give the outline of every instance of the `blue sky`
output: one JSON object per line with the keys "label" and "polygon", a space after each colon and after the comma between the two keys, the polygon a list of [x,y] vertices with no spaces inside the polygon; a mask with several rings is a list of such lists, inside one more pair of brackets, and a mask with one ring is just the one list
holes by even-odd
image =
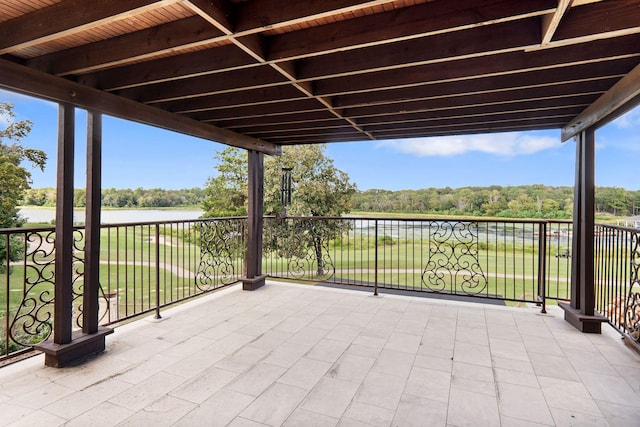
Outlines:
{"label": "blue sky", "polygon": [[[362,191],[373,188],[395,190],[434,187],[449,187],[538,184],[572,186],[574,181],[575,145],[573,141],[560,143],[559,130],[551,131],[490,134],[421,139],[329,144],[327,152],[338,168],[346,172]],[[103,119],[103,188],[163,188],[172,189],[203,187],[209,177],[215,175],[213,157],[224,145],[109,117]],[[640,155],[640,108],[637,108],[597,131],[596,185],[621,187],[640,191],[640,179],[637,172]],[[33,188],[54,187],[57,128],[57,104],[0,90],[0,101],[13,102],[18,119],[30,119],[35,125],[23,144],[28,147],[44,150],[49,158],[45,171],[32,170]],[[75,188],[85,188],[85,136],[86,114],[79,109],[76,118]]]}

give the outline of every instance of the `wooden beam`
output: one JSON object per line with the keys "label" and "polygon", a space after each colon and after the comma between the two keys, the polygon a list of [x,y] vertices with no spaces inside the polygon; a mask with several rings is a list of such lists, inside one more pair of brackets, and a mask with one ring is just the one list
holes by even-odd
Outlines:
{"label": "wooden beam", "polygon": [[[529,72],[520,72],[519,66],[525,65],[524,61],[516,63],[502,56],[490,64],[497,70],[504,58],[505,68],[499,75],[475,78],[472,71],[474,60],[459,61],[459,66],[454,67],[430,66],[421,67],[422,74],[416,76],[416,85],[410,87],[393,89],[372,86],[377,83],[381,85],[385,84],[384,80],[373,77],[365,81],[373,87],[365,92],[335,96],[332,101],[333,108],[343,108],[405,102],[410,99],[429,99],[451,95],[483,93],[531,87],[542,88],[548,85],[569,85],[560,89],[567,92],[571,87],[589,89],[580,83],[594,80],[593,84],[602,93],[614,83],[613,79],[619,79],[637,62],[637,58],[628,58],[593,64],[583,64],[568,66],[563,64],[549,65],[542,60],[539,64],[541,69]],[[286,107],[288,102],[307,98],[302,92],[288,85],[260,88],[164,102],[156,105],[160,108],[175,112],[186,113],[231,109],[254,105],[279,104],[273,108]],[[406,77],[410,79],[414,74],[411,69],[400,76],[389,76],[393,79],[387,83],[392,86]],[[474,78],[471,85],[469,78]],[[531,67],[536,64],[529,62]]]}
{"label": "wooden beam", "polygon": [[[431,129],[428,135],[429,137],[453,135],[455,136],[505,132],[518,132],[536,130],[544,130],[557,129],[562,126],[563,120],[555,121],[547,121],[539,123],[507,123],[500,125],[493,124],[489,125],[480,124],[474,127],[455,127],[443,129]],[[373,133],[379,139],[421,138],[425,136],[424,130],[410,132],[395,132],[391,131],[387,133]],[[331,141],[334,142],[345,142],[343,141]],[[280,142],[273,139],[273,142]]]}
{"label": "wooden beam", "polygon": [[[567,98],[549,99],[530,101],[512,104],[492,104],[477,106],[468,106],[459,108],[443,110],[432,110],[428,109],[404,114],[399,113],[393,114],[370,116],[355,119],[357,123],[363,126],[387,126],[391,124],[397,125],[417,123],[425,123],[430,121],[467,119],[472,120],[483,119],[497,116],[506,117],[519,115],[523,117],[530,112],[547,111],[553,110],[554,114],[561,113],[564,108],[570,114],[574,114],[584,108],[586,100],[595,96],[582,95]],[[247,134],[249,129],[241,130]]]}
{"label": "wooden beam", "polygon": [[539,44],[540,36],[539,21],[533,17],[522,21],[504,23],[461,31],[436,35],[428,38],[398,42],[394,44],[392,49],[385,45],[374,46],[353,51],[341,52],[300,60],[298,67],[298,78],[302,80],[344,76],[405,68],[410,66],[441,62],[474,57],[491,56],[505,52],[519,51]]}
{"label": "wooden beam", "polygon": [[2,23],[0,27],[0,54],[8,53],[12,50],[32,46],[100,26],[106,23],[121,19],[129,18],[154,9],[175,3],[179,0],[135,0],[121,1],[99,0],[67,0],[35,11]]}
{"label": "wooden beam", "polygon": [[[481,106],[469,106],[447,111],[444,115],[442,111],[434,111],[427,109],[415,112],[370,116],[352,119],[356,124],[370,130],[369,126],[410,125],[417,123],[424,123],[442,120],[466,119],[477,122],[479,118],[483,119],[497,116],[506,117],[519,115],[523,117],[529,113],[545,111],[556,116],[560,114],[571,115],[585,107],[584,100],[590,98],[586,94],[567,98],[547,99],[522,103],[515,106],[508,104],[493,104]],[[312,121],[300,121],[296,123],[265,123],[234,127],[231,129],[240,130],[246,134],[257,135],[255,134],[268,135],[320,128],[337,128],[345,125],[345,119],[325,119]]]}
{"label": "wooden beam", "polygon": [[4,60],[0,59],[0,75],[4,76],[0,82],[0,87],[5,89],[54,101],[69,103],[85,109],[92,110],[120,118],[146,124],[181,133],[202,138],[245,149],[251,149],[268,154],[280,154],[281,150],[279,146],[200,122],[108,93],[102,92],[62,78],[53,76]]}
{"label": "wooden beam", "polygon": [[184,80],[161,83],[154,85],[125,89],[117,92],[118,95],[147,103],[154,103],[185,99],[210,95],[218,93],[227,93],[242,90],[265,88],[282,85],[289,83],[282,75],[268,66],[262,66],[217,74],[214,79],[210,76],[202,76]]}
{"label": "wooden beam", "polygon": [[233,128],[250,125],[277,123],[287,124],[296,123],[318,121],[323,121],[329,119],[335,119],[336,117],[332,114],[324,109],[317,109],[315,110],[293,112],[285,112],[259,116],[252,116],[251,120],[247,120],[246,118],[235,118],[231,116],[225,119],[217,119],[216,122],[222,124],[226,127]]}
{"label": "wooden beam", "polygon": [[418,99],[394,103],[387,105],[383,104],[350,108],[345,109],[344,113],[347,117],[358,118],[400,114],[410,114],[416,112],[437,111],[444,115],[449,111],[454,111],[458,109],[496,105],[503,105],[510,109],[515,109],[528,103],[545,102],[545,100],[555,100],[560,103],[564,99],[572,98],[578,96],[582,98],[582,103],[590,103],[606,90],[606,84],[592,86],[590,81],[582,84],[570,85],[558,85],[553,89],[529,88],[481,93],[464,94],[422,100]]}
{"label": "wooden beam", "polygon": [[547,14],[542,16],[542,39],[541,44],[544,45],[550,43],[553,36],[560,22],[566,11],[571,5],[571,0],[558,0],[558,4],[556,10],[551,14]]}
{"label": "wooden beam", "polygon": [[78,82],[107,91],[111,91],[189,78],[197,77],[258,66],[260,65],[234,45],[227,45],[176,56],[157,59],[87,74],[78,77]]}
{"label": "wooden beam", "polygon": [[298,58],[354,49],[380,44],[387,44],[405,40],[420,38],[504,22],[517,20],[549,13],[556,7],[555,0],[545,0],[541,2],[506,2],[502,0],[495,0],[488,2],[484,0],[460,0],[453,2],[430,2],[380,13],[276,35],[269,38],[269,60]]}
{"label": "wooden beam", "polygon": [[[97,70],[116,67],[136,61],[147,60],[161,54],[172,53],[178,47],[183,49],[196,47],[210,44],[215,40],[221,40],[222,33],[197,16],[176,21],[150,28],[91,43],[41,56],[27,61],[26,65],[49,73],[61,76],[73,74],[87,73]],[[144,78],[144,74],[137,77]]]}
{"label": "wooden beam", "polygon": [[576,135],[592,127],[598,128],[611,121],[638,104],[640,95],[640,65],[638,65],[592,104],[562,128],[561,134],[561,138],[563,142]]}
{"label": "wooden beam", "polygon": [[366,79],[361,74],[315,81],[315,94],[321,96],[333,96],[359,92],[376,91],[380,88],[395,88],[416,86],[451,80],[462,80],[471,78],[488,77],[533,71],[539,71],[546,68],[559,68],[575,65],[609,61],[621,58],[640,57],[637,47],[640,43],[640,35],[632,35],[616,39],[615,44],[608,40],[597,41],[583,45],[579,50],[572,47],[562,47],[533,52],[516,51],[483,57],[470,58],[447,62],[410,66],[399,72],[395,70],[380,71],[366,74]]}
{"label": "wooden beam", "polygon": [[[304,56],[356,48],[381,43],[389,43],[410,38],[418,38],[443,32],[448,32],[532,16],[547,12],[555,1],[535,2],[507,2],[496,0],[488,5],[480,0],[466,0],[462,2],[456,2],[453,10],[450,4],[430,3],[384,13],[380,19],[377,15],[367,16],[313,28],[287,33],[269,38],[267,45],[251,31],[248,36],[227,36],[228,32],[221,33],[212,28],[200,28],[205,22],[199,17],[192,17],[153,28],[123,35],[116,38],[97,42],[43,56],[30,61],[28,65],[59,75],[82,73],[125,64],[165,53],[178,51],[205,44],[226,40],[264,63],[264,51],[268,50],[270,60],[280,61]],[[134,85],[143,83],[147,73],[136,73],[135,64],[131,70],[122,70],[122,75]],[[215,63],[210,61],[210,72],[218,72],[234,68],[236,64]],[[191,53],[171,56],[174,60],[184,62],[183,68],[189,64]],[[155,66],[156,70],[174,69],[159,62]],[[204,72],[196,66],[193,71],[185,71],[185,75]],[[122,46],[138,46],[135,54]],[[180,31],[182,21],[189,31]],[[126,83],[114,83],[111,87],[121,87]],[[475,9],[482,4],[482,15]],[[154,78],[148,78],[148,83],[154,83]],[[197,0],[207,5],[209,1]],[[425,29],[416,33],[416,28]],[[173,35],[182,34],[182,38]],[[107,89],[111,86],[100,86]]]}
{"label": "wooden beam", "polygon": [[185,5],[190,8],[201,17],[226,35],[233,33],[233,20],[231,4],[229,1],[223,0],[184,0]]}
{"label": "wooden beam", "polygon": [[578,7],[572,7],[567,11],[562,20],[562,24],[556,30],[551,45],[563,45],[589,42],[607,37],[619,37],[630,34],[636,34],[640,32],[640,3],[636,0],[609,0]]}
{"label": "wooden beam", "polygon": [[307,97],[294,87],[289,85],[283,85],[266,88],[260,88],[196,98],[174,101],[170,101],[165,103],[155,104],[160,108],[179,113],[190,113],[217,110],[222,110],[230,108],[259,105],[271,104],[275,104],[292,101],[307,99]]}
{"label": "wooden beam", "polygon": [[326,108],[315,99],[303,99],[292,101],[274,104],[267,111],[259,106],[250,106],[210,111],[204,111],[187,115],[198,121],[208,121],[215,122],[227,119],[240,119],[246,117],[267,117],[295,113],[319,111],[326,111]]}
{"label": "wooden beam", "polygon": [[263,0],[259,2],[238,2],[236,12],[237,18],[235,32],[241,32],[257,29],[261,30],[278,28],[302,23],[307,21],[326,18],[344,13],[352,13],[375,6],[393,2],[395,0],[327,0],[307,2],[302,2],[286,0]]}
{"label": "wooden beam", "polygon": [[564,121],[568,120],[576,111],[580,111],[581,107],[562,107],[535,110],[515,111],[499,111],[494,114],[482,115],[473,114],[456,117],[433,117],[426,119],[415,121],[409,121],[381,123],[364,126],[364,128],[373,133],[392,130],[397,131],[416,129],[422,129],[441,128],[455,126],[459,127],[464,126],[475,126],[481,124],[515,122],[522,122],[536,120],[555,119],[560,118]]}
{"label": "wooden beam", "polygon": [[[343,108],[380,105],[386,105],[413,100],[422,100],[448,97],[529,89],[523,96],[539,97],[541,88],[548,89],[552,86],[556,86],[561,93],[574,93],[578,90],[593,91],[589,86],[593,85],[600,91],[606,90],[613,84],[613,80],[621,78],[639,60],[636,58],[627,58],[619,60],[596,64],[584,64],[567,67],[545,69],[534,72],[511,73],[486,77],[453,79],[440,79],[436,77],[422,85],[403,88],[372,91],[334,97],[334,106]],[[519,95],[513,99],[520,99]],[[424,75],[430,76],[431,72]],[[563,87],[559,85],[569,85]]]}

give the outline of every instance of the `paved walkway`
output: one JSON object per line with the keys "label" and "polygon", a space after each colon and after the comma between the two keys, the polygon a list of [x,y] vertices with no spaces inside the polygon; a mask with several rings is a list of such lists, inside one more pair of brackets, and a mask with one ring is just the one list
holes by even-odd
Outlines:
{"label": "paved walkway", "polygon": [[165,312],[162,321],[146,319],[119,327],[107,340],[106,352],[78,366],[61,369],[45,368],[41,356],[0,369],[0,425],[25,426],[239,426],[616,426],[640,426],[640,357],[622,344],[619,336],[606,325],[602,335],[583,335],[562,320],[560,311],[552,306],[547,316],[532,308],[511,308],[390,295],[374,297],[370,293],[272,282],[255,292],[243,292],[236,286]]}

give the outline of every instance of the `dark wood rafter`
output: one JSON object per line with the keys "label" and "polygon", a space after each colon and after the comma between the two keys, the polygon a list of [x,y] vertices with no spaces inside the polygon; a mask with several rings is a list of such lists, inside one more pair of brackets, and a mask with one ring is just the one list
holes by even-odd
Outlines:
{"label": "dark wood rafter", "polygon": [[[162,114],[157,121],[168,127],[185,126],[185,119],[219,127],[220,142],[232,142],[230,130],[246,133],[235,140],[264,134],[265,143],[283,144],[278,135],[291,135],[335,119],[334,128],[348,127],[368,140],[387,135],[414,137],[413,125],[402,128],[399,114],[406,114],[413,123],[425,117],[424,137],[451,130],[431,127],[434,121],[421,114],[431,108],[454,121],[464,117],[480,117],[457,112],[458,108],[487,107],[481,99],[503,91],[532,97],[511,99],[502,124],[499,110],[491,110],[482,129],[501,130],[521,123],[523,130],[567,125],[572,117],[551,116],[531,122],[526,108],[537,108],[528,100],[558,99],[557,107],[577,108],[565,86],[574,86],[586,94],[603,93],[640,62],[640,9],[638,0],[583,1],[551,0],[516,2],[501,0],[462,0],[458,2],[410,0],[344,0],[310,1],[266,0],[262,1],[210,0],[137,1],[115,4],[107,1],[69,0],[0,22],[0,34],[7,34],[0,46],[4,59],[102,91],[110,92],[118,98],[151,105]],[[315,129],[316,141],[305,136],[305,141],[324,142],[322,129]],[[270,130],[250,134],[245,130],[272,125]],[[477,129],[476,125],[457,128],[464,133]],[[375,136],[365,127],[375,122]],[[465,96],[470,105],[459,105],[460,98]],[[360,119],[377,116],[373,122]],[[253,141],[244,148],[255,148]]]}
{"label": "dark wood rafter", "polygon": [[356,24],[349,21],[342,21],[319,27],[314,27],[296,32],[272,36],[270,40],[269,60],[295,59],[357,49],[378,44],[386,44],[475,28],[487,25],[517,20],[546,14],[553,10],[556,0],[541,2],[510,2],[500,1],[486,2],[479,0],[466,0],[453,2],[429,2],[405,9],[395,10],[361,18]]}

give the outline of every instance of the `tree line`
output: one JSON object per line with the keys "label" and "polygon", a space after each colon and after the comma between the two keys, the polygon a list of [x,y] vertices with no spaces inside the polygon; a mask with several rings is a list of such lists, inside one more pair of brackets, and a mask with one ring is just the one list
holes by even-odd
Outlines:
{"label": "tree line", "polygon": [[[441,215],[489,216],[519,218],[571,218],[573,206],[573,187],[561,186],[528,185],[524,186],[503,186],[448,188],[432,188],[394,191],[378,189],[352,192],[351,205],[353,211],[365,212],[414,213],[432,213]],[[216,211],[210,204],[211,194],[224,194],[228,189],[222,189],[213,182],[221,184],[224,179],[221,174],[218,179],[213,179],[205,189],[195,188],[177,190],[155,189],[102,189],[102,206],[112,208],[197,207],[220,214],[233,214],[220,208]],[[596,212],[619,216],[632,216],[640,214],[640,192],[614,187],[597,187],[596,192]],[[21,204],[31,206],[55,207],[56,194],[54,188],[27,189]],[[86,203],[86,193],[84,189],[75,189],[75,207],[84,207]],[[226,193],[219,203],[227,209],[235,203],[228,203],[232,197]],[[246,177],[234,181],[239,186],[246,185]],[[278,177],[276,173],[268,175]],[[245,188],[239,188],[239,193]]]}
{"label": "tree line", "polygon": [[[394,191],[374,189],[355,193],[352,198],[353,210],[362,212],[429,213],[444,215],[484,216],[516,218],[545,218],[554,219],[571,218],[573,210],[574,187],[564,186],[527,185],[523,186],[503,186],[447,188],[429,188],[417,190],[408,190]],[[640,214],[640,191],[633,191],[615,187],[596,187],[595,200],[597,213],[621,216],[631,216]]]}
{"label": "tree line", "polygon": [[[174,207],[200,207],[205,196],[205,190],[198,188],[194,188],[175,190],[169,190],[157,188],[149,189],[138,188],[134,189],[119,189],[109,188],[102,190],[102,206],[110,208],[151,208]],[[54,207],[56,203],[56,188],[35,188],[26,190],[21,204],[28,206]],[[74,207],[86,207],[86,189],[74,189]]]}

